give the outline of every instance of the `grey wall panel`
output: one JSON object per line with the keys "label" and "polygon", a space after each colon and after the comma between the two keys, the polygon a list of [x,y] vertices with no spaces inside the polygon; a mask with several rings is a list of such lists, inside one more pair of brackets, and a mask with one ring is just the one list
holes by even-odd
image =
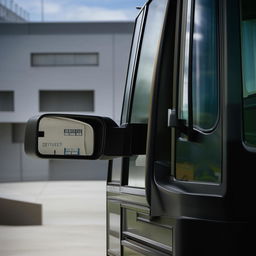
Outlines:
{"label": "grey wall panel", "polygon": [[58,35],[65,34],[63,35],[72,34],[109,34],[113,33],[126,34],[131,34],[133,31],[134,22],[127,22],[74,22],[70,23],[64,22],[60,23],[55,22],[33,23],[34,22],[28,23],[17,24],[13,23],[8,23],[0,24],[0,35],[26,34],[33,35]]}
{"label": "grey wall panel", "polygon": [[[0,124],[0,182],[28,181],[33,180],[48,180],[48,160],[33,158],[26,155],[24,151],[24,147],[23,143],[18,143],[14,142],[14,136],[17,141],[17,134],[15,135],[13,131],[13,124]],[[16,130],[19,126],[16,123]]]}
{"label": "grey wall panel", "polygon": [[100,160],[95,161],[85,160],[50,160],[49,163],[49,180],[106,180],[107,176],[108,161]]}
{"label": "grey wall panel", "polygon": [[0,157],[1,155],[0,162],[0,181],[18,181],[20,180],[22,175],[20,167],[21,163],[20,152],[19,144],[13,144],[12,141],[12,125],[10,124],[0,124]]}
{"label": "grey wall panel", "polygon": [[24,151],[24,145],[20,143],[20,148],[22,160],[22,166],[21,164],[22,172],[22,181],[45,181],[49,179],[49,160],[45,159],[34,158],[27,155]]}
{"label": "grey wall panel", "polygon": [[24,143],[25,132],[26,124],[27,123],[13,123],[12,126],[12,142],[15,143]]}

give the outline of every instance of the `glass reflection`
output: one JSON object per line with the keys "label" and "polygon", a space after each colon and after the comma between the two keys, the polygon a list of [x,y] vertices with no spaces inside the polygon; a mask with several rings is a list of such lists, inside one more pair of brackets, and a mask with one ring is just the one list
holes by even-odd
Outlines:
{"label": "glass reflection", "polygon": [[154,69],[156,63],[160,40],[165,15],[164,14],[167,3],[167,1],[153,1],[150,5],[148,11],[141,51],[140,55],[140,59],[138,68],[133,101],[131,117],[131,123],[147,123],[149,111],[150,99],[150,95],[152,86]]}

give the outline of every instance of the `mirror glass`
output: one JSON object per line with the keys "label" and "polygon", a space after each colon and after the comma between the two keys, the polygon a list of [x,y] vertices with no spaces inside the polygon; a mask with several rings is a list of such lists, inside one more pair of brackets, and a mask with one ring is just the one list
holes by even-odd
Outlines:
{"label": "mirror glass", "polygon": [[76,120],[63,117],[48,116],[46,117],[42,117],[39,122],[38,133],[38,152],[43,155],[60,155],[58,156],[68,155],[89,156],[93,155],[94,149],[94,131],[92,126],[86,123]]}

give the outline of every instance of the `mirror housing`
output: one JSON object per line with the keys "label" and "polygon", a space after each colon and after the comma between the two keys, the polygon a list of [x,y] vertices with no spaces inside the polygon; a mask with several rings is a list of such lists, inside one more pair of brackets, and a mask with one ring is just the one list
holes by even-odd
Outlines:
{"label": "mirror housing", "polygon": [[146,150],[147,124],[132,124],[119,127],[112,119],[105,117],[80,115],[62,114],[45,114],[43,115],[31,118],[27,123],[25,134],[25,152],[29,155],[36,156],[42,158],[55,159],[110,159],[123,156],[130,156],[136,154],[145,154]]}

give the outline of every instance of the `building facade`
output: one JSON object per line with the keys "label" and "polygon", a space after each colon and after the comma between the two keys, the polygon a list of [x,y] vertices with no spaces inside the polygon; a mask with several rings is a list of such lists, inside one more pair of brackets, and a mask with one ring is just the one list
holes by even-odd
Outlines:
{"label": "building facade", "polygon": [[112,118],[118,123],[120,119],[122,102],[130,47],[133,28],[133,22],[93,22],[89,23],[19,23],[15,24],[5,23],[0,23],[0,56],[3,61],[0,64],[0,160],[1,164],[0,173],[0,181],[30,180],[67,179],[100,179],[105,177],[107,163],[103,161],[94,162],[84,161],[43,160],[33,159],[25,155],[23,148],[25,123],[32,116],[47,112],[54,112],[59,113],[63,112],[107,116]]}

